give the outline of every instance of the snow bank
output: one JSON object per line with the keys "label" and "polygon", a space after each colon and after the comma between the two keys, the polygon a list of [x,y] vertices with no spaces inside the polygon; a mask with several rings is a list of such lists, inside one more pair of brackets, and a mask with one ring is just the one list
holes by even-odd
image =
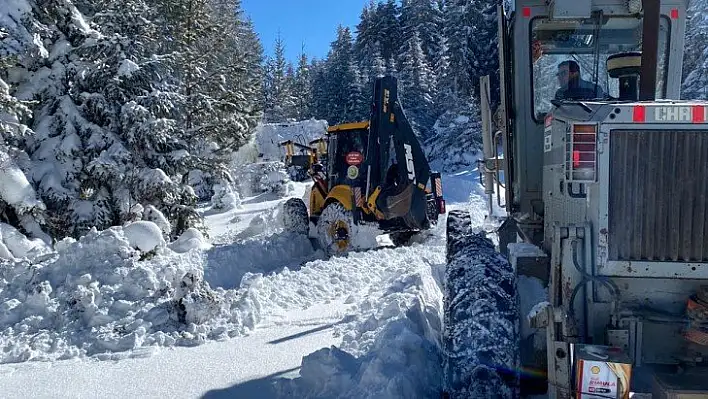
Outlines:
{"label": "snow bank", "polygon": [[[56,244],[55,252],[40,262],[17,261],[0,264],[0,364],[33,360],[56,360],[88,356],[106,359],[139,356],[148,348],[158,346],[190,346],[245,334],[261,322],[263,313],[279,313],[283,302],[274,301],[275,291],[285,290],[289,296],[305,287],[293,274],[287,272],[284,278],[263,275],[278,267],[291,266],[313,259],[314,251],[305,235],[283,235],[266,242],[256,241],[212,248],[197,229],[189,229],[176,241],[166,246],[161,229],[153,222],[139,221],[100,232],[95,230],[78,240],[66,239]],[[9,247],[10,251],[31,250],[23,247]],[[9,249],[0,246],[0,253]]]}
{"label": "snow bank", "polygon": [[204,257],[196,251],[179,254],[160,248],[154,256],[144,260],[134,246],[149,248],[161,239],[159,228],[137,223],[124,228],[115,227],[98,233],[95,229],[78,241],[67,239],[56,244],[57,253],[53,258],[38,264],[22,262],[0,264],[0,363],[34,360],[52,360],[95,355],[102,359],[136,355],[135,349],[150,346],[194,345],[210,339],[219,339],[243,334],[259,320],[258,310],[248,290],[211,289],[203,280]]}
{"label": "snow bank", "polygon": [[[343,288],[345,303],[351,304],[350,315],[334,326],[337,335],[343,337],[341,346],[321,349],[303,358],[299,378],[277,380],[275,390],[288,397],[334,397],[357,398],[400,397],[439,397],[442,382],[441,351],[440,346],[442,297],[440,288],[434,276],[444,268],[444,247],[439,237],[424,245],[416,244],[410,247],[351,254],[344,258],[335,258],[326,263],[311,263],[313,268],[330,268],[328,284],[336,290]],[[315,293],[327,290],[317,279],[308,285]]]}
{"label": "snow bank", "polygon": [[256,144],[259,154],[264,161],[274,161],[283,159],[284,155],[284,149],[278,146],[278,143],[288,140],[292,140],[308,146],[311,141],[323,137],[326,133],[328,125],[326,121],[312,119],[303,121],[288,123],[282,123],[262,124],[258,126],[255,134],[256,140]]}

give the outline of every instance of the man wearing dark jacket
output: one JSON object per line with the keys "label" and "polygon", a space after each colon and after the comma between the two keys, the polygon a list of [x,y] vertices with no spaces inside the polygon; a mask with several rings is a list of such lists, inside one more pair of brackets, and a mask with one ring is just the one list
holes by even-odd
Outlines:
{"label": "man wearing dark jacket", "polygon": [[580,68],[577,62],[569,60],[559,64],[557,76],[559,81],[560,87],[556,92],[555,98],[558,100],[579,100],[602,99],[607,97],[599,85],[583,80],[580,76]]}

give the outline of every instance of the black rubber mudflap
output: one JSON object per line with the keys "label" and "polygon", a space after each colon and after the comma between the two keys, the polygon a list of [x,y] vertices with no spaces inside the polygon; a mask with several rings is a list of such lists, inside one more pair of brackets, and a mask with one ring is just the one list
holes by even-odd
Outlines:
{"label": "black rubber mudflap", "polygon": [[309,231],[309,218],[307,208],[304,202],[298,198],[290,198],[283,204],[282,213],[283,222],[285,231],[307,235]]}
{"label": "black rubber mudflap", "polygon": [[444,285],[444,327],[443,331],[444,359],[444,396],[451,398],[519,398],[519,324],[515,274],[508,261],[496,251],[492,242],[481,233],[472,233],[471,220],[468,212],[452,211],[448,214],[447,231],[447,263]]}

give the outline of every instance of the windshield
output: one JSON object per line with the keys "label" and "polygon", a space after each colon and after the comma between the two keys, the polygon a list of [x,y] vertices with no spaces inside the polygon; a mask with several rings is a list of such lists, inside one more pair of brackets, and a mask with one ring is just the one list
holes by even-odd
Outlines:
{"label": "windshield", "polygon": [[[537,18],[532,23],[531,30],[532,78],[535,118],[540,122],[551,107],[551,100],[555,98],[570,98],[568,93],[580,87],[582,99],[600,98],[604,99],[617,98],[619,94],[618,81],[608,77],[606,65],[607,58],[616,53],[641,50],[642,27],[643,19],[634,17],[604,17],[602,24],[599,18],[583,20],[550,20],[546,18]],[[656,98],[665,98],[665,82],[668,54],[669,20],[663,17],[660,24]],[[568,88],[568,74],[573,75],[579,71],[580,81]]]}

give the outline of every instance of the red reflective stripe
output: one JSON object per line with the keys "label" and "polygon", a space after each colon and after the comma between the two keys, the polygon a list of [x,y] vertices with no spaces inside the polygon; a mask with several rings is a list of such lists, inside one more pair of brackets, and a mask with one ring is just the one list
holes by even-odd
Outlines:
{"label": "red reflective stripe", "polygon": [[678,9],[672,9],[671,12],[671,18],[674,19],[678,19],[679,17],[679,13]]}
{"label": "red reflective stripe", "polygon": [[693,106],[692,109],[692,119],[693,123],[704,123],[705,121],[705,107],[701,106]]}
{"label": "red reflective stripe", "polygon": [[529,7],[523,7],[523,15],[525,18],[529,18],[531,15],[531,8]]}
{"label": "red reflective stripe", "polygon": [[633,122],[635,122],[644,123],[646,119],[646,115],[645,108],[644,106],[635,106],[633,110]]}

